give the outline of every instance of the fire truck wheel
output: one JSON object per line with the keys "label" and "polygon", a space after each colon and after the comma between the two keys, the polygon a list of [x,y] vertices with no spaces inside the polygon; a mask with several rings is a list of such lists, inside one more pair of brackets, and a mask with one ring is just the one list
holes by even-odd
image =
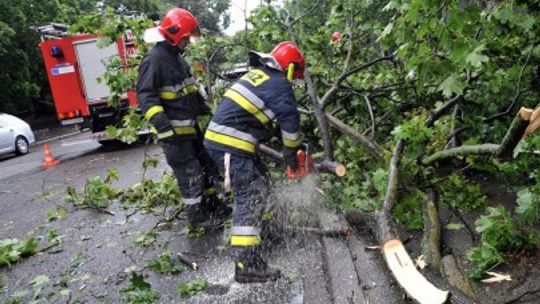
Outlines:
{"label": "fire truck wheel", "polygon": [[29,144],[27,139],[23,136],[17,136],[17,138],[15,140],[15,153],[18,155],[23,155],[28,153],[29,149]]}

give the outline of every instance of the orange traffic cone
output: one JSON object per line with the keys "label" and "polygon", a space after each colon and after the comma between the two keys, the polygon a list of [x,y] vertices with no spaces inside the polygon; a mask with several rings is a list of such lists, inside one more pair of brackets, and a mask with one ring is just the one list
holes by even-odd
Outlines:
{"label": "orange traffic cone", "polygon": [[44,144],[44,160],[42,164],[42,166],[45,168],[49,168],[57,165],[61,162],[60,161],[55,159],[52,154],[52,153],[49,148],[48,144]]}

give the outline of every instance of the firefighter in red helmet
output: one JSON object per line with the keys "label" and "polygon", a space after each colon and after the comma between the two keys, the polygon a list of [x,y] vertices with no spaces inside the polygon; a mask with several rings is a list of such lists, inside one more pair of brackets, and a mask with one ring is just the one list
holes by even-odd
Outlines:
{"label": "firefighter in red helmet", "polygon": [[[206,131],[204,144],[215,163],[225,174],[226,187],[229,181],[234,194],[235,204],[233,215],[233,222],[231,244],[234,250],[235,268],[235,280],[240,283],[263,282],[280,278],[280,269],[269,267],[261,255],[261,243],[266,241],[261,236],[262,213],[265,208],[264,202],[269,192],[269,176],[265,166],[256,152],[257,144],[267,141],[277,133],[281,136],[285,161],[293,170],[297,170],[296,155],[301,146],[302,139],[299,115],[292,86],[292,79],[303,78],[305,63],[304,56],[297,46],[290,42],[281,42],[268,54],[250,52],[250,63],[253,68],[226,91]],[[275,132],[274,123],[279,126],[280,132]]]}
{"label": "firefighter in red helmet", "polygon": [[137,84],[137,98],[144,115],[151,123],[167,160],[175,175],[181,192],[189,223],[194,227],[213,228],[219,225],[220,220],[231,212],[231,208],[218,199],[214,187],[219,172],[207,154],[202,143],[203,138],[196,119],[201,115],[210,114],[210,110],[199,91],[198,87],[187,63],[182,56],[187,46],[200,35],[197,19],[189,11],[179,8],[173,8],[167,12],[159,26],[146,31],[144,37],[147,43],[157,43],[150,49],[141,62]]}

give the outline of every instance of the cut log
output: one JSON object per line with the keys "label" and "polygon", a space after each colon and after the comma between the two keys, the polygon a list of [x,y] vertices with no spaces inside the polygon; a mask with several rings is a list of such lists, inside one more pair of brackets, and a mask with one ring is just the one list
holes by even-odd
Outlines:
{"label": "cut log", "polygon": [[430,190],[423,200],[423,206],[422,210],[424,222],[424,227],[422,241],[421,240],[422,253],[429,267],[438,272],[441,268],[441,255],[440,251],[441,237],[441,228],[439,216],[436,204],[438,197],[434,190]]}
{"label": "cut log", "polygon": [[179,261],[194,270],[197,271],[199,266],[198,265],[196,262],[192,261],[183,254],[179,252],[176,255]]}
{"label": "cut log", "polygon": [[384,257],[387,264],[399,284],[404,288],[408,295],[421,304],[440,304],[445,303],[449,295],[449,291],[442,291],[430,283],[423,275],[419,273],[400,240],[394,239],[384,244],[383,249]]}
{"label": "cut log", "polygon": [[441,263],[441,270],[445,276],[449,284],[459,290],[468,297],[476,301],[477,296],[470,282],[465,275],[460,264],[453,255],[447,255],[442,258]]}
{"label": "cut log", "polygon": [[334,174],[339,177],[342,177],[346,175],[347,171],[346,167],[343,165],[335,161],[329,159],[325,159],[324,161],[318,162],[315,163],[315,169],[320,172],[325,172]]}

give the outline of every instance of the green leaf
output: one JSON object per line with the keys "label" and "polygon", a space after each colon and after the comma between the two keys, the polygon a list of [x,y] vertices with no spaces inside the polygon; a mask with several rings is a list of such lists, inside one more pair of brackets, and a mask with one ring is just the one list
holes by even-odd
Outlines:
{"label": "green leaf", "polygon": [[481,67],[482,63],[490,61],[488,57],[482,54],[482,53],[485,49],[485,45],[481,44],[483,45],[478,46],[477,48],[467,55],[466,60],[466,62],[473,66],[477,68]]}
{"label": "green leaf", "polygon": [[191,296],[196,294],[203,290],[206,287],[208,283],[206,279],[198,279],[193,281],[185,282],[181,283],[177,288],[177,290],[180,294],[185,295],[189,295]]}
{"label": "green leaf", "polygon": [[439,88],[442,92],[444,96],[449,98],[450,97],[454,95],[460,95],[464,92],[465,84],[460,80],[458,75],[454,73],[449,76],[440,84]]}

